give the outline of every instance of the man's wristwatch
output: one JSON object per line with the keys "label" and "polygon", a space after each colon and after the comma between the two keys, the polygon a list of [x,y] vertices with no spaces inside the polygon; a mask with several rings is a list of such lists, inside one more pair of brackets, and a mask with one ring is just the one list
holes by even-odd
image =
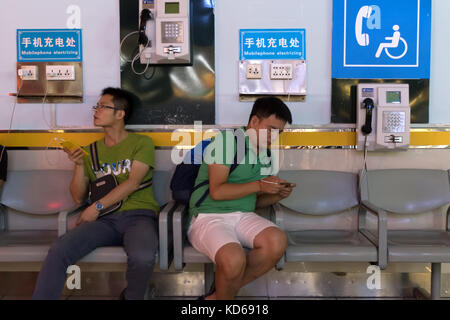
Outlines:
{"label": "man's wristwatch", "polygon": [[101,202],[97,201],[95,204],[95,206],[96,210],[100,213],[104,208],[103,204]]}

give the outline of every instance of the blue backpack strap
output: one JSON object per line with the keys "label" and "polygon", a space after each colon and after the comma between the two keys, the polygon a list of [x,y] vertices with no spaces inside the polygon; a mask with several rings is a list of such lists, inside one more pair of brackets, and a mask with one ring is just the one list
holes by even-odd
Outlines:
{"label": "blue backpack strap", "polygon": [[194,191],[200,188],[201,187],[202,187],[209,184],[209,180],[206,180],[202,182],[195,186],[194,185],[193,191]]}
{"label": "blue backpack strap", "polygon": [[209,190],[211,189],[207,188],[201,198],[196,202],[195,206],[198,207],[201,205],[201,204],[206,198],[209,194]]}
{"label": "blue backpack strap", "polygon": [[[237,168],[239,164],[238,161],[237,141],[237,137],[235,135],[236,148],[236,152],[234,158],[233,163],[230,168],[229,175]],[[247,153],[247,150],[246,145],[245,143],[245,147],[244,160]]]}

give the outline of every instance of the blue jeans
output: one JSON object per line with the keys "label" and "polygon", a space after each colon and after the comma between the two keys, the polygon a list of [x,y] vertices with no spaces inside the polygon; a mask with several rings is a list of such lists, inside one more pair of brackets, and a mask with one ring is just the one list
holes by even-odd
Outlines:
{"label": "blue jeans", "polygon": [[158,224],[156,214],[150,210],[133,210],[106,215],[93,222],[85,223],[73,229],[55,241],[49,251],[38,278],[32,298],[40,300],[47,299],[59,299],[64,288],[67,268],[97,248],[107,246],[123,246],[128,258],[128,263],[126,275],[127,287],[125,294],[125,299],[143,299],[154,267],[156,253],[158,249]]}

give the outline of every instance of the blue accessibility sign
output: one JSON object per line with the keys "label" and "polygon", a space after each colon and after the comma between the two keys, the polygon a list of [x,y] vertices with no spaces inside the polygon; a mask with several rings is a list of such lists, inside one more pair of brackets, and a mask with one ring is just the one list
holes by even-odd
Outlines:
{"label": "blue accessibility sign", "polygon": [[17,62],[61,61],[82,61],[82,34],[81,29],[17,29]]}
{"label": "blue accessibility sign", "polygon": [[253,59],[295,59],[306,60],[306,52],[305,37],[306,33],[305,29],[240,29],[240,60]]}
{"label": "blue accessibility sign", "polygon": [[333,78],[376,79],[428,79],[430,75],[431,14],[431,0],[334,0],[333,5]]}

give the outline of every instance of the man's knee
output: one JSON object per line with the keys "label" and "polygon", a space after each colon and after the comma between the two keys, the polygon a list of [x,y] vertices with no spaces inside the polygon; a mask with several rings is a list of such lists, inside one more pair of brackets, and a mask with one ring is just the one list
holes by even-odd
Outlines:
{"label": "man's knee", "polygon": [[255,248],[262,248],[266,252],[267,256],[277,260],[282,257],[287,247],[288,243],[286,235],[281,229],[273,227],[266,229],[256,236],[254,243]]}
{"label": "man's knee", "polygon": [[222,272],[226,278],[230,281],[241,278],[245,270],[246,264],[246,257],[245,253],[243,249],[239,244],[235,243],[231,243],[224,246],[216,253],[215,260],[217,266]]}

